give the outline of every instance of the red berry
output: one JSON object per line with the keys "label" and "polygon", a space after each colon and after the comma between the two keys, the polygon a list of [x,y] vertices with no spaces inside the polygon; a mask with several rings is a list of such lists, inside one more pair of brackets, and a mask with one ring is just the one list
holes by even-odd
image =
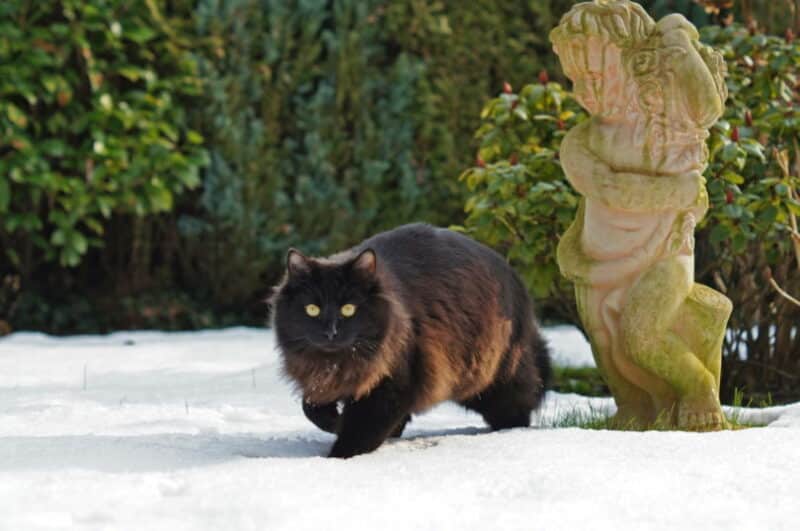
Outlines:
{"label": "red berry", "polygon": [[546,85],[549,81],[549,75],[547,71],[548,70],[543,69],[539,72],[538,77],[538,79],[541,84]]}
{"label": "red berry", "polygon": [[734,126],[731,132],[731,133],[730,137],[733,142],[738,142],[739,140],[739,133],[738,126]]}
{"label": "red berry", "polygon": [[509,163],[512,165],[516,165],[518,162],[518,157],[517,153],[512,153],[509,158]]}
{"label": "red berry", "polygon": [[750,110],[748,110],[750,109],[746,110],[744,115],[745,123],[748,127],[752,127],[753,123],[752,114]]}
{"label": "red berry", "polygon": [[70,102],[71,98],[71,94],[68,92],[62,91],[57,93],[57,100],[58,104],[62,107],[67,105]]}
{"label": "red berry", "polygon": [[508,82],[504,82],[503,85],[503,92],[507,94],[511,94],[513,91],[512,87]]}
{"label": "red berry", "polygon": [[565,124],[563,120],[559,119],[557,121],[557,125],[558,129],[562,130],[565,128]]}
{"label": "red berry", "polygon": [[486,164],[485,162],[479,154],[476,158],[476,164],[478,167],[485,168]]}
{"label": "red berry", "polygon": [[732,204],[734,201],[734,194],[732,190],[728,189],[727,191],[726,189],[726,204]]}
{"label": "red berry", "polygon": [[795,36],[793,31],[792,28],[787,28],[785,35],[785,40],[786,38],[787,43],[792,43],[794,39]]}

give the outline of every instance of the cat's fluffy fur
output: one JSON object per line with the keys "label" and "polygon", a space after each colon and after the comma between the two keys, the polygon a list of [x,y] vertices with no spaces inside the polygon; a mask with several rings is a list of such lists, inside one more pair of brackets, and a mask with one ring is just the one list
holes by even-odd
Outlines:
{"label": "cat's fluffy fur", "polygon": [[[302,393],[304,413],[319,427],[338,435],[329,456],[347,457],[375,450],[387,437],[400,435],[411,414],[421,412],[443,401],[451,399],[481,414],[493,430],[530,425],[530,412],[540,404],[550,372],[548,350],[538,330],[530,300],[521,281],[499,254],[461,234],[415,223],[379,234],[352,249],[328,258],[308,258],[291,249],[287,258],[287,274],[273,295],[273,322],[286,373]],[[341,306],[354,303],[357,312],[349,318],[342,315]],[[311,303],[320,309],[319,316],[309,316],[304,308]],[[340,415],[336,402],[344,404]]]}

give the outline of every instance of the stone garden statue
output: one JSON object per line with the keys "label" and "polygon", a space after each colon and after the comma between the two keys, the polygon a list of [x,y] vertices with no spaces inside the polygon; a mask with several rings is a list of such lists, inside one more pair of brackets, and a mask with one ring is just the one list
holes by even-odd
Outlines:
{"label": "stone garden statue", "polygon": [[721,116],[726,98],[725,65],[720,54],[699,42],[697,29],[681,15],[669,15],[656,23],[639,5],[628,0],[597,0],[574,5],[550,35],[566,75],[573,81],[575,96],[592,117],[571,130],[563,140],[560,156],[568,180],[583,196],[576,219],[559,242],[558,261],[563,274],[574,282],[580,316],[591,342],[595,359],[614,396],[618,409],[615,422],[646,426],[658,421],[686,430],[715,430],[726,426],[719,400],[721,348],[732,303],[723,295],[694,281],[694,229],[709,207],[703,172],[707,165],[706,131]]}

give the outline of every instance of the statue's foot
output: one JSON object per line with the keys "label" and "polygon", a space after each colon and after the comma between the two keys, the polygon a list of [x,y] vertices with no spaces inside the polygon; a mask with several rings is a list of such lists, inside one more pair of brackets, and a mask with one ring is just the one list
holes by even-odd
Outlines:
{"label": "statue's foot", "polygon": [[698,399],[684,398],[679,402],[678,417],[678,428],[683,430],[692,431],[716,431],[724,429],[728,427],[728,425],[719,403],[716,399]]}

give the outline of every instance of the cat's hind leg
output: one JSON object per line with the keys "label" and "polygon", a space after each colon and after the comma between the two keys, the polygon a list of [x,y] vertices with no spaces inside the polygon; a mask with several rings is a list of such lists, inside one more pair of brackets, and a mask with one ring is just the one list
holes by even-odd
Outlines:
{"label": "cat's hind leg", "polygon": [[511,377],[497,380],[484,390],[460,404],[481,414],[486,422],[493,430],[497,430],[530,426],[531,412],[540,404],[543,394],[543,382],[538,370],[530,364],[523,363]]}
{"label": "cat's hind leg", "polygon": [[411,419],[411,415],[410,414],[405,417],[405,419],[400,422],[397,427],[391,435],[392,438],[399,438],[401,437],[406,426]]}

